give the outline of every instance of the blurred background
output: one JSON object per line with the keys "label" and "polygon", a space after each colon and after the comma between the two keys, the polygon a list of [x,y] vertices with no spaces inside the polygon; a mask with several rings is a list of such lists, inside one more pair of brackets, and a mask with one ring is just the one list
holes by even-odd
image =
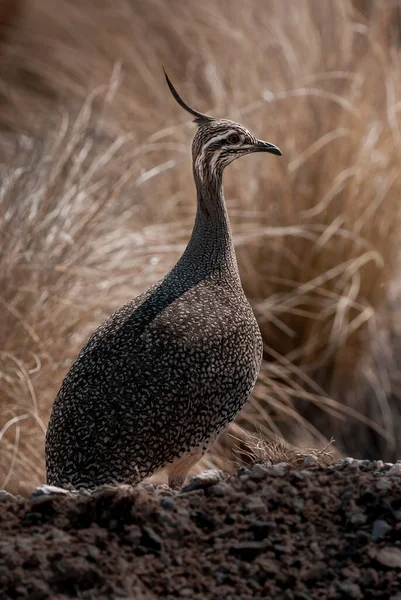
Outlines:
{"label": "blurred background", "polygon": [[180,256],[190,235],[196,208],[189,147],[195,130],[192,122],[170,97],[162,72],[163,63],[183,98],[197,110],[240,121],[259,137],[281,146],[281,160],[259,156],[241,159],[225,172],[225,191],[244,288],[257,316],[265,343],[264,363],[252,399],[200,465],[216,464],[228,470],[246,459],[256,433],[269,441],[282,437],[291,445],[321,448],[333,437],[338,453],[393,462],[401,453],[401,316],[400,311],[401,167],[401,2],[394,0],[202,0],[0,0],[0,486],[22,494],[44,481],[44,436],[53,400],[68,369],[90,333],[110,313],[164,275]]}

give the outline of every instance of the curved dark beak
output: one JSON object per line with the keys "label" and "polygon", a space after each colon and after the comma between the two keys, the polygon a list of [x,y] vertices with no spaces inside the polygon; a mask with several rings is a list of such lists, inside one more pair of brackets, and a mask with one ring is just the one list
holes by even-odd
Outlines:
{"label": "curved dark beak", "polygon": [[279,156],[283,156],[281,151],[278,147],[273,144],[259,140],[257,140],[256,145],[255,143],[253,152],[268,152]]}

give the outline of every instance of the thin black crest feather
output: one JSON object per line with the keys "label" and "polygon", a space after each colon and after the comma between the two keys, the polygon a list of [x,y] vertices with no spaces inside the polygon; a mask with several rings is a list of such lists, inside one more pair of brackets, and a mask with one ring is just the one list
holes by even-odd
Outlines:
{"label": "thin black crest feather", "polygon": [[191,114],[195,117],[194,122],[200,125],[203,123],[212,121],[214,118],[194,110],[191,108],[183,101],[174,87],[167,74],[163,66],[164,74],[169,88],[174,98],[179,105],[185,110]]}

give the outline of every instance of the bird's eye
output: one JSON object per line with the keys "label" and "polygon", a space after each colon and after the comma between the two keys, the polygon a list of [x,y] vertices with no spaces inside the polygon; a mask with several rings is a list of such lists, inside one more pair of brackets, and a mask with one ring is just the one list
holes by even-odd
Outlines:
{"label": "bird's eye", "polygon": [[235,144],[239,143],[240,139],[239,135],[235,133],[231,133],[227,138],[227,142],[230,144]]}

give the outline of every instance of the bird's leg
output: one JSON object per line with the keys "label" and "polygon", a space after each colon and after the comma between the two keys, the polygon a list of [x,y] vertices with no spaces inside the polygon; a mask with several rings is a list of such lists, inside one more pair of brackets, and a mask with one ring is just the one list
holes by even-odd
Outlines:
{"label": "bird's leg", "polygon": [[181,488],[184,483],[188,473],[194,464],[195,465],[202,456],[202,450],[196,450],[193,454],[184,457],[180,459],[176,462],[172,464],[167,468],[168,478],[168,483],[171,488]]}

